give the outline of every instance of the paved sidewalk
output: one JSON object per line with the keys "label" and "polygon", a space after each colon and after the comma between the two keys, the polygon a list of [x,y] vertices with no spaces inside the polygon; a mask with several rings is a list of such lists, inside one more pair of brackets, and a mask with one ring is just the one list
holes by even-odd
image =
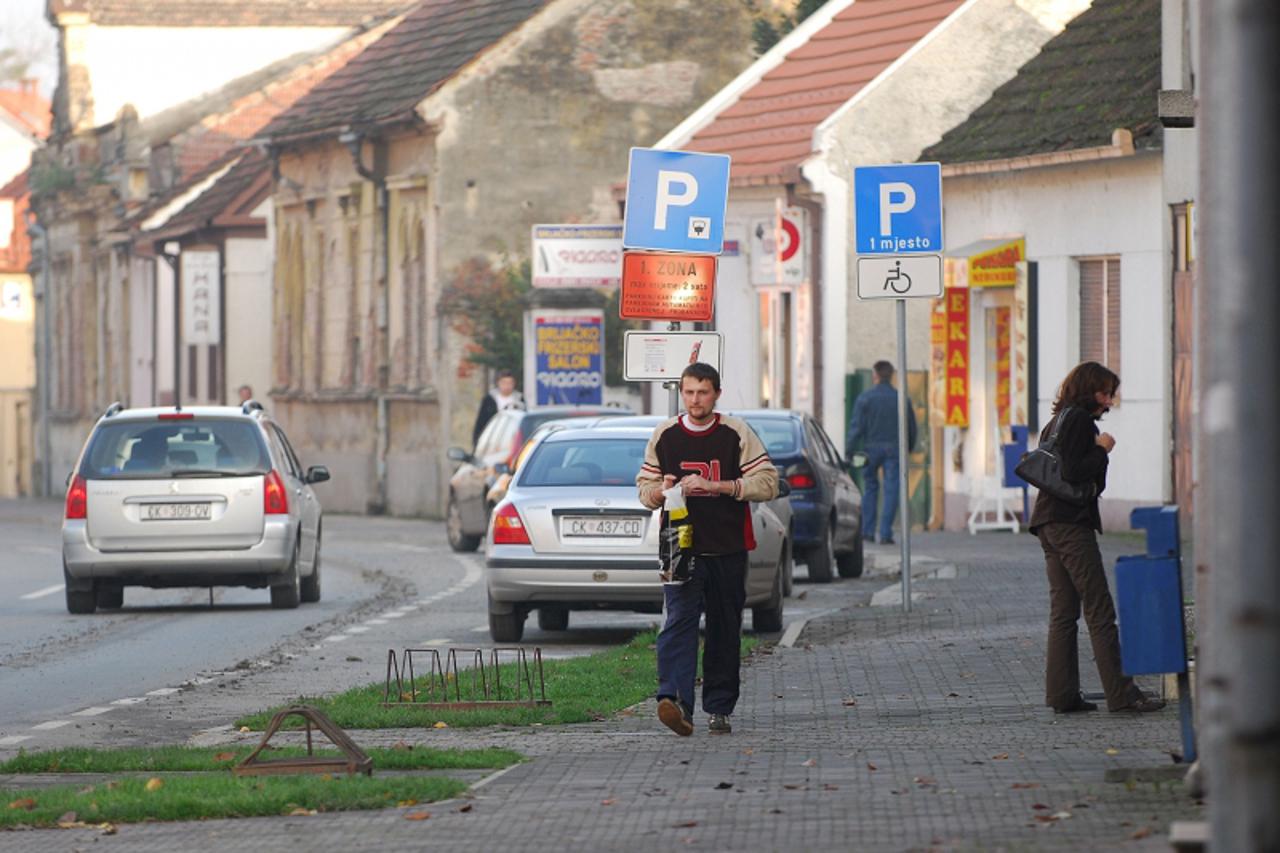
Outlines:
{"label": "paved sidewalk", "polygon": [[[1188,798],[1176,777],[1121,784],[1104,781],[1109,770],[1174,768],[1170,753],[1181,751],[1176,708],[1146,715],[1096,713],[1057,717],[1041,705],[1047,592],[1038,545],[1031,536],[929,534],[913,538],[913,553],[924,558],[913,581],[914,612],[858,604],[809,623],[794,648],[777,648],[752,660],[744,674],[744,691],[730,737],[709,736],[701,714],[694,737],[679,739],[655,722],[652,701],[614,720],[589,725],[512,730],[407,730],[353,733],[357,742],[369,746],[402,740],[439,746],[511,746],[534,759],[480,783],[464,813],[458,801],[429,807],[431,820],[404,821],[401,810],[233,821],[122,826],[114,837],[83,830],[0,833],[0,850],[46,851],[285,850],[381,851],[414,849],[593,850],[999,850],[1166,850],[1169,821],[1203,819],[1205,809]],[[894,557],[884,548],[873,555],[881,571],[851,584],[858,602],[896,582],[882,573]],[[1117,554],[1141,552],[1140,539],[1114,536],[1103,545],[1110,565]],[[1086,691],[1099,689],[1082,627],[1081,667]]]}

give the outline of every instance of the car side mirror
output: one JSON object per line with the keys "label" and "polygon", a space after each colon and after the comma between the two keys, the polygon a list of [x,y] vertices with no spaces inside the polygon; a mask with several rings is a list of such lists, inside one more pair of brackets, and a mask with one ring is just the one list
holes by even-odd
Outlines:
{"label": "car side mirror", "polygon": [[460,447],[453,446],[447,449],[446,454],[448,459],[456,462],[463,463],[471,461],[472,456]]}
{"label": "car side mirror", "polygon": [[330,480],[330,473],[326,466],[311,466],[307,471],[305,477],[305,482],[309,484],[324,482]]}
{"label": "car side mirror", "polygon": [[505,462],[498,462],[493,467],[494,474],[500,476],[512,473],[511,472],[511,468],[509,464]]}
{"label": "car side mirror", "polygon": [[779,479],[778,486],[778,497],[786,497],[790,495],[792,490],[789,482],[784,479]]}

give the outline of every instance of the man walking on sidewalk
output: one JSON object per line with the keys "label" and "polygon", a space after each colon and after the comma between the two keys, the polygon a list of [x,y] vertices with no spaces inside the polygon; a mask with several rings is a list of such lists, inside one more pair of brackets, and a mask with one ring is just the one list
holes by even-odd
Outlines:
{"label": "man walking on sidewalk", "polygon": [[755,547],[748,501],[769,501],[778,494],[778,474],[758,436],[741,420],[714,412],[721,391],[719,375],[712,366],[695,361],[681,373],[680,390],[685,413],[660,424],[650,438],[637,483],[642,504],[653,509],[663,506],[663,491],[678,484],[686,498],[693,539],[691,577],[681,583],[664,582],[666,620],[657,640],[658,716],[663,723],[681,736],[691,735],[700,617],[706,611],[706,639],[703,660],[703,710],[710,715],[709,731],[718,735],[731,732],[730,719],[740,692],[740,641],[748,552]]}
{"label": "man walking on sidewalk", "polygon": [[[862,507],[862,534],[864,542],[876,542],[877,500],[880,489],[879,472],[883,468],[884,487],[883,506],[879,514],[880,544],[893,544],[892,529],[899,502],[899,461],[898,394],[892,383],[895,371],[891,362],[880,360],[873,365],[875,384],[856,398],[846,442],[846,457],[850,459],[861,441],[866,457]],[[913,407],[907,402],[908,452],[915,451],[917,428]]]}

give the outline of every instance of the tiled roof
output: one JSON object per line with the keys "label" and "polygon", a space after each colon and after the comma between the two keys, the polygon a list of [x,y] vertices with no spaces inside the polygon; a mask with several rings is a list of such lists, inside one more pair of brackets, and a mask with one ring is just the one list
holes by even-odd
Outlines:
{"label": "tiled roof", "polygon": [[0,199],[13,201],[12,220],[12,227],[7,246],[0,249],[0,273],[26,273],[31,260],[31,243],[27,230],[26,213],[29,201],[28,190],[28,182],[29,170],[24,170],[0,188]]}
{"label": "tiled roof", "polygon": [[94,24],[106,26],[152,26],[156,27],[233,26],[351,26],[393,14],[412,4],[413,0],[49,0],[50,13],[54,15],[65,12],[87,13]]}
{"label": "tiled roof", "polygon": [[30,133],[42,139],[48,136],[52,117],[50,103],[39,94],[34,80],[20,82],[19,88],[0,88],[0,108],[8,117]]}
{"label": "tiled roof", "polygon": [[1009,81],[967,119],[922,153],[921,159],[950,163],[971,162],[1110,145],[1113,131],[1122,127],[1132,133],[1135,149],[1160,147],[1161,131],[1156,107],[1161,75],[1161,0],[1095,0],[1092,7],[1075,18]]}
{"label": "tiled roof", "polygon": [[734,184],[792,181],[799,165],[811,155],[813,130],[958,8],[963,0],[857,0],[788,54],[780,64],[766,74],[681,148],[688,150],[731,154]]}
{"label": "tiled roof", "polygon": [[538,12],[547,0],[424,0],[396,26],[272,122],[262,134],[275,140],[324,134],[348,126],[369,126],[410,120],[417,104],[482,52]]}
{"label": "tiled roof", "polygon": [[[250,212],[271,193],[271,163],[265,154],[256,148],[239,151],[239,160],[209,187],[166,221],[163,225],[146,235],[148,239],[158,240],[175,237],[209,227],[264,224],[250,216]],[[194,179],[179,188],[179,193],[199,182]]]}

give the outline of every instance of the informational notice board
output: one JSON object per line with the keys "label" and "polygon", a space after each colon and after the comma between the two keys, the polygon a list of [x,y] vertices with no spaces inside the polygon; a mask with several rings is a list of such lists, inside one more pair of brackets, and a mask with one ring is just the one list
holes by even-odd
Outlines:
{"label": "informational notice board", "polygon": [[598,310],[534,309],[526,313],[525,380],[526,396],[534,406],[553,405],[598,405],[603,403],[604,373],[604,333],[603,312]]}

